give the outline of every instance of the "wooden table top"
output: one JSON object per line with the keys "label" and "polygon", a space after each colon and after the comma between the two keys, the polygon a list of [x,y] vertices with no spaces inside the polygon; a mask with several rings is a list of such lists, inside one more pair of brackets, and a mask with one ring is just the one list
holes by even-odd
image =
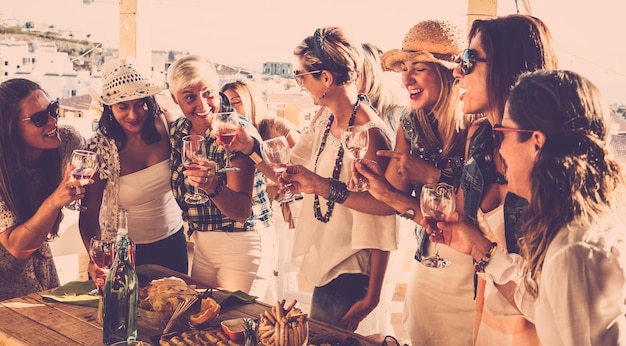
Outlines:
{"label": "wooden table top", "polygon": [[[102,345],[102,327],[96,320],[97,308],[48,301],[43,299],[40,293],[33,293],[28,295],[0,302],[0,345]],[[332,338],[353,342],[358,341],[355,345],[380,345],[380,342],[310,318],[309,323],[310,332],[309,340],[314,341],[323,338],[327,339]],[[237,306],[220,314],[218,320],[222,320],[246,317],[258,318],[259,314],[272,307],[263,303],[257,302]],[[176,276],[199,288],[205,288],[209,286],[200,281],[157,265],[146,265],[150,270],[161,272],[166,276]],[[139,328],[139,340],[149,341],[154,335]]]}

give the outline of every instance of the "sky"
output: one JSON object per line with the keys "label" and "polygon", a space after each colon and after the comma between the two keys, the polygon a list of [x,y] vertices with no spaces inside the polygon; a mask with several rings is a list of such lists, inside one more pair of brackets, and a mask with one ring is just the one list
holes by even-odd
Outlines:
{"label": "sky", "polygon": [[[350,31],[356,39],[373,43],[386,50],[400,47],[405,34],[415,24],[424,19],[444,19],[459,25],[464,31],[467,27],[467,0],[317,0],[313,1],[289,0],[250,0],[228,1],[204,0],[141,0],[150,5],[152,49],[181,50],[203,55],[215,62],[238,66],[257,71],[261,71],[263,62],[270,61],[295,62],[292,53],[295,46],[318,27],[329,25],[341,26]],[[609,99],[626,99],[626,34],[621,17],[626,10],[626,2],[619,0],[530,0],[530,12],[544,21],[552,31],[559,57],[560,67],[577,71],[589,78],[601,87]],[[84,0],[0,0],[0,16],[53,25],[57,28],[75,30],[113,47],[118,45],[120,24],[119,0],[95,0],[87,5]],[[498,15],[504,15],[516,12],[515,0],[498,0]]]}

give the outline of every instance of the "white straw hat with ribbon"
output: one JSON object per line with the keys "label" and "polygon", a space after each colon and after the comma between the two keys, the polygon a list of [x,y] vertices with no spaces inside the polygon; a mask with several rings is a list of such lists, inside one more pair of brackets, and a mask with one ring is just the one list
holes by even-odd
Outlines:
{"label": "white straw hat with ribbon", "polygon": [[101,102],[106,105],[112,105],[120,102],[142,98],[155,95],[164,89],[164,85],[163,81],[157,82],[140,71],[134,58],[130,58],[123,59],[110,59],[101,66],[101,73],[102,89],[101,93],[97,93],[91,92],[92,96],[97,98]]}

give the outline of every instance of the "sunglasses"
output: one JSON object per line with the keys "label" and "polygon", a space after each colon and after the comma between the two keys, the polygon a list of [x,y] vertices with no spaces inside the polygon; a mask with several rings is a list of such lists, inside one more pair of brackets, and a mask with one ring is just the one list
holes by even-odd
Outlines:
{"label": "sunglasses", "polygon": [[536,130],[532,130],[516,128],[505,127],[500,124],[494,124],[493,127],[494,140],[495,142],[496,148],[499,148],[504,138],[504,133],[506,132],[523,133],[532,133]]}
{"label": "sunglasses", "polygon": [[472,49],[464,49],[460,57],[457,59],[457,63],[459,63],[461,74],[468,75],[473,72],[474,67],[476,62],[486,62],[488,59],[477,57],[476,51]]}
{"label": "sunglasses", "polygon": [[394,337],[387,334],[381,343],[382,346],[408,346],[407,344],[401,345],[399,341]]}
{"label": "sunglasses", "polygon": [[59,104],[58,100],[56,100],[51,102],[45,110],[36,113],[27,118],[20,119],[23,121],[31,121],[36,127],[40,128],[47,124],[48,120],[48,115],[54,118],[58,118],[59,114]]}
{"label": "sunglasses", "polygon": [[311,74],[315,74],[323,72],[320,70],[318,70],[306,72],[301,72],[298,70],[293,71],[294,78],[299,86],[301,84],[304,78],[303,77],[303,76]]}

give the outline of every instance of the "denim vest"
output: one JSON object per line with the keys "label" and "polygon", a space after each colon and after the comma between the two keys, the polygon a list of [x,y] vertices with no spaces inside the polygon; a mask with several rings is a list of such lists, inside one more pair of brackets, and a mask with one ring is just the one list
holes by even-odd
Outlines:
{"label": "denim vest", "polygon": [[[413,112],[404,112],[400,118],[399,125],[401,128],[405,139],[410,146],[410,155],[418,157],[424,154],[424,149],[421,147],[417,127]],[[448,170],[452,175],[448,183],[454,184],[455,180],[457,183],[460,179],[463,163],[463,158],[461,153],[458,157],[446,157],[440,158],[434,163],[427,159],[423,159],[438,168],[441,166],[449,166]],[[417,261],[421,261],[421,258],[424,251],[424,247],[428,238],[426,231],[420,224],[415,224],[414,233],[416,239],[417,245],[416,251],[414,256]],[[412,187],[411,195],[415,198],[419,199],[419,195],[423,184],[417,184]]]}
{"label": "denim vest", "polygon": [[[493,161],[494,143],[492,129],[489,122],[484,119],[475,133],[470,142],[468,153],[468,159],[463,168],[460,186],[463,192],[464,198],[464,212],[466,217],[471,220],[473,225],[477,226],[477,214],[483,195],[483,190],[486,184],[486,180],[495,181],[495,175],[496,169]],[[507,193],[504,204],[505,233],[508,252],[516,254],[519,250],[517,244],[517,239],[519,238],[520,218],[528,204],[526,200],[512,193]]]}

